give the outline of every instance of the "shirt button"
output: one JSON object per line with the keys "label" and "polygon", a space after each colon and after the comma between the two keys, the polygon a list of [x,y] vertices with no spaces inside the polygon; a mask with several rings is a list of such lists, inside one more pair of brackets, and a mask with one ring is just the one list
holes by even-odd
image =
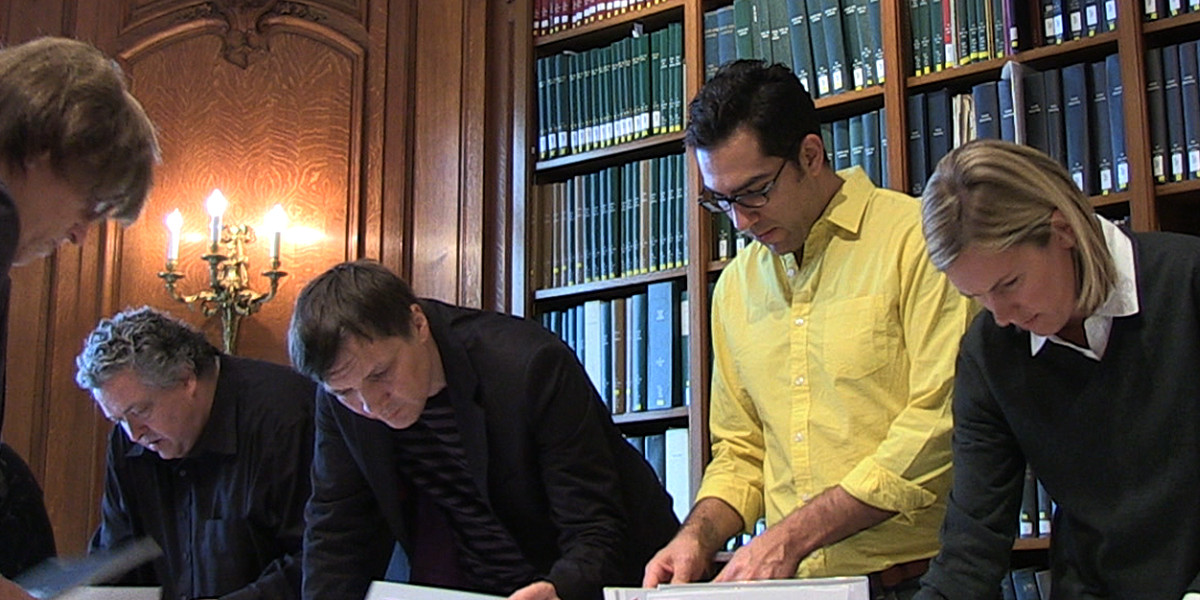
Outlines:
{"label": "shirt button", "polygon": [[805,320],[802,318],[799,318],[795,319],[795,324],[799,326],[803,326],[805,324]]}
{"label": "shirt button", "polygon": [[799,386],[804,384],[806,382],[805,381],[804,377],[797,377],[794,381],[795,385]]}
{"label": "shirt button", "polygon": [[794,441],[798,442],[802,442],[804,439],[804,437],[802,433],[796,433],[794,436]]}
{"label": "shirt button", "polygon": [[794,277],[795,275],[795,269],[788,269],[787,272],[788,277]]}

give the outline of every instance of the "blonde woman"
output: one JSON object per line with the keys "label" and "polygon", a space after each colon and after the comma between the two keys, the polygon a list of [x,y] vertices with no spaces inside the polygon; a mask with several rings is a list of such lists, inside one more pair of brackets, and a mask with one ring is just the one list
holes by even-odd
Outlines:
{"label": "blonde woman", "polygon": [[1051,548],[1053,598],[1180,598],[1200,581],[1200,379],[1194,371],[1200,363],[1200,239],[1165,233],[1131,233],[1099,217],[1062,166],[1030,147],[982,139],[954,150],[940,162],[923,196],[923,228],[932,261],[962,293],[986,307],[964,337],[957,364],[954,399],[954,482],[942,535],[943,548],[923,580],[919,598],[994,598],[1008,569],[1027,461],[1057,503]]}

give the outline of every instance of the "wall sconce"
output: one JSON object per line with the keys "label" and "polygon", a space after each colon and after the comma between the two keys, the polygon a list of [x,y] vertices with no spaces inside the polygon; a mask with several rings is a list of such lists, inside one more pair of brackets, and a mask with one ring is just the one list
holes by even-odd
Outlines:
{"label": "wall sconce", "polygon": [[[210,282],[208,288],[191,295],[180,295],[175,283],[186,276],[176,270],[183,219],[178,208],[166,217],[166,226],[169,232],[165,271],[158,273],[171,297],[194,309],[197,303],[207,318],[220,313],[223,327],[223,344],[225,353],[234,353],[240,319],[251,315],[258,311],[261,305],[275,297],[279,279],[288,274],[279,270],[281,235],[287,224],[287,217],[281,205],[276,204],[267,215],[265,224],[270,236],[270,269],[261,274],[271,280],[268,293],[255,292],[249,288],[249,262],[244,253],[244,244],[256,242],[255,231],[247,225],[224,225],[221,221],[229,203],[220,190],[214,190],[205,203],[210,216],[208,252],[200,257],[209,265]],[[221,243],[227,250],[225,254],[219,253]]]}

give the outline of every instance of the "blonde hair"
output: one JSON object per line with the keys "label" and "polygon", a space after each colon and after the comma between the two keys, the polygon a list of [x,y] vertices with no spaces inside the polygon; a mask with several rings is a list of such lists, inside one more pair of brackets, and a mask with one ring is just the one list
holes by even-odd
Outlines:
{"label": "blonde hair", "polygon": [[95,214],[128,223],[136,219],[145,203],[153,181],[153,169],[161,157],[154,127],[139,102],[129,93],[119,66],[90,44],[66,38],[44,37],[0,50],[0,159],[15,169],[23,170],[28,161],[47,154],[56,173],[81,191],[87,193]]}
{"label": "blonde hair", "polygon": [[931,260],[943,272],[969,246],[998,252],[1020,244],[1046,245],[1050,240],[1052,214],[1058,210],[1075,235],[1076,244],[1072,251],[1076,269],[1077,310],[1089,316],[1106,300],[1115,283],[1116,271],[1099,222],[1088,199],[1078,188],[1065,168],[1046,155],[1030,147],[997,140],[974,140],[953,150],[940,161],[926,185],[922,200],[923,230]]}

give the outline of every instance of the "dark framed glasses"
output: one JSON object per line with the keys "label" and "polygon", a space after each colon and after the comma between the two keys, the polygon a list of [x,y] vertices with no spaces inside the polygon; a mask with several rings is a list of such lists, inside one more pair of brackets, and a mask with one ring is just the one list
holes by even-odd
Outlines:
{"label": "dark framed glasses", "polygon": [[718,213],[727,213],[732,211],[734,205],[739,205],[748,208],[761,208],[769,202],[768,194],[771,192],[788,161],[784,159],[771,180],[760,189],[742,194],[727,196],[705,189],[697,200],[700,206],[711,212]]}

